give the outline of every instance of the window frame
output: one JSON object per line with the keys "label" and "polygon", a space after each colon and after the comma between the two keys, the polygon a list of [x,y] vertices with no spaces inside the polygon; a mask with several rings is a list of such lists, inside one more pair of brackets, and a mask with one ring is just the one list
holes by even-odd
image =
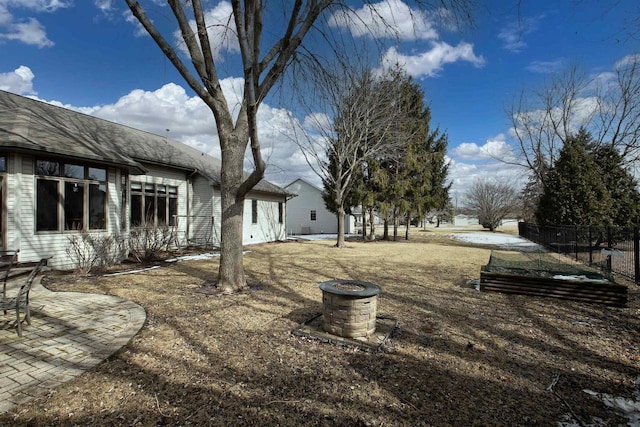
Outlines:
{"label": "window frame", "polygon": [[[108,230],[108,203],[109,197],[108,168],[96,164],[55,159],[43,157],[34,157],[34,198],[35,196],[34,226],[36,234],[47,233],[104,232]],[[55,218],[46,223],[45,210],[50,214],[53,210]],[[82,196],[73,198],[67,191],[80,192],[81,188]],[[47,195],[46,191],[44,182],[49,182],[50,188]],[[75,218],[69,218],[75,211]],[[91,224],[100,224],[94,228]],[[99,172],[100,176],[96,176],[95,171]],[[55,188],[50,184],[55,182]]]}
{"label": "window frame", "polygon": [[[171,185],[163,183],[158,183],[130,180],[129,185],[129,217],[130,227],[140,227],[147,223],[152,219],[152,226],[166,226],[173,227],[177,225],[177,221],[179,190],[178,185]],[[163,204],[164,216],[158,216],[158,208]],[[139,211],[139,218],[139,222],[133,222],[133,215]],[[134,198],[139,198],[139,203],[134,203]],[[149,203],[151,203],[152,212],[150,210]],[[162,217],[163,221],[158,220]],[[162,200],[161,204],[158,200]]]}
{"label": "window frame", "polygon": [[314,208],[313,210],[310,210],[310,221],[317,221],[317,212]]}

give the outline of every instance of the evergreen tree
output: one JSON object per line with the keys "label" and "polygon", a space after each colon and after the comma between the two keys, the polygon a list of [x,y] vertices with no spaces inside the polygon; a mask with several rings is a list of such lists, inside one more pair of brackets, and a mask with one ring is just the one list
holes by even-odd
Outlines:
{"label": "evergreen tree", "polygon": [[[439,133],[439,128],[431,132],[430,127],[431,111],[424,103],[424,93],[418,84],[409,76],[402,86],[403,93],[402,100],[404,104],[403,109],[408,116],[401,131],[408,138],[406,147],[379,161],[380,171],[376,177],[376,182],[379,188],[378,203],[380,211],[386,219],[386,225],[391,221],[393,225],[393,237],[397,239],[399,220],[405,220],[406,224],[405,240],[409,238],[408,232],[412,218],[417,215],[420,219],[431,209],[444,208],[449,201],[448,191],[451,186],[445,184],[448,171],[446,160],[447,136]],[[388,227],[385,227],[384,238],[388,238]]]}
{"label": "evergreen tree", "polygon": [[550,171],[547,179],[543,184],[543,192],[536,213],[536,220],[540,224],[587,225],[607,225],[613,223],[611,214],[612,200],[602,178],[603,173],[588,150],[591,140],[589,133],[582,129],[575,135],[567,138],[556,162]]}
{"label": "evergreen tree", "polygon": [[624,168],[623,158],[619,152],[609,145],[593,148],[592,153],[595,162],[599,167],[604,184],[612,200],[610,215],[615,225],[620,226],[628,226],[640,224],[640,194],[638,191],[638,183],[628,170]]}

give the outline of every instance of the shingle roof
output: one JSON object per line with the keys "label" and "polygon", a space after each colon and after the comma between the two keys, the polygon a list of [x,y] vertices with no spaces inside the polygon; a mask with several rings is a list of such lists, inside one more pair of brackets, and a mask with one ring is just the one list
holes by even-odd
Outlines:
{"label": "shingle roof", "polygon": [[[133,174],[145,174],[144,163],[167,166],[188,171],[196,171],[208,179],[213,186],[220,186],[221,161],[213,157],[177,141],[67,109],[0,90],[0,146],[22,151],[38,152],[53,155],[99,162],[126,169]],[[253,190],[279,194],[287,194],[285,190],[263,179]]]}

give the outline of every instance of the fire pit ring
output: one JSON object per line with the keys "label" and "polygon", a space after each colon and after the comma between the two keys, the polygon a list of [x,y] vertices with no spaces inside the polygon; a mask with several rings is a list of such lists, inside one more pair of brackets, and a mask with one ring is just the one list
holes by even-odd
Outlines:
{"label": "fire pit ring", "polygon": [[381,288],[373,283],[346,279],[338,279],[329,281],[321,282],[319,286],[323,293],[323,329],[327,332],[342,337],[350,338],[367,337],[374,334],[376,327],[377,295],[381,292]]}

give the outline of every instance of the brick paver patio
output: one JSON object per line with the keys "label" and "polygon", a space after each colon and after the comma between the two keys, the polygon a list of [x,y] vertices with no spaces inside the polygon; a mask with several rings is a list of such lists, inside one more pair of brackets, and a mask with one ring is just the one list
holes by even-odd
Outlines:
{"label": "brick paver patio", "polygon": [[34,283],[31,294],[32,317],[30,326],[23,322],[23,337],[19,337],[9,322],[15,318],[14,312],[7,312],[0,323],[0,413],[8,411],[17,405],[44,394],[61,384],[79,375],[84,371],[96,365],[127,344],[142,327],[146,318],[145,310],[135,303],[112,296],[71,292],[52,292],[41,286],[39,276]]}

